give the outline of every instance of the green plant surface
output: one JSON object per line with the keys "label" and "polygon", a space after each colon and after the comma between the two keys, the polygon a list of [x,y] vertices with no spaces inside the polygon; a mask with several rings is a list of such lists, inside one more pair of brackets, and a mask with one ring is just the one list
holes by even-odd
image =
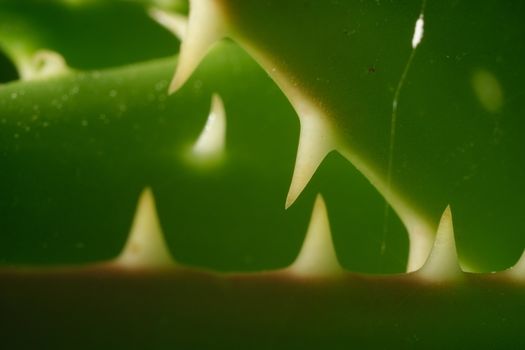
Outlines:
{"label": "green plant surface", "polygon": [[[518,67],[525,52],[524,31],[520,18],[525,8],[518,2],[502,4],[488,0],[474,7],[468,2],[429,2],[423,9],[421,2],[385,3],[334,2],[329,6],[322,2],[287,1],[285,6],[279,1],[253,3],[221,0],[219,10],[226,19],[226,31],[248,48],[282,85],[292,85],[320,107],[341,139],[334,147],[357,165],[390,201],[405,221],[418,216],[433,228],[447,203],[452,205],[457,219],[458,243],[465,262],[482,271],[503,269],[513,262],[507,252],[514,251],[514,259],[520,255],[524,237],[520,218],[523,211],[524,147],[519,130],[523,130],[523,105],[519,98],[524,71],[509,67]],[[423,40],[411,60],[411,42],[415,21],[422,14],[426,22]],[[394,98],[399,87],[394,154],[389,153]],[[476,83],[490,90],[485,98],[476,95]],[[393,156],[393,170],[388,188],[388,157]],[[406,64],[410,64],[404,82],[400,83]],[[295,18],[292,26],[287,26],[291,18]]]}
{"label": "green plant surface", "polygon": [[0,48],[19,66],[28,61],[39,50],[44,49],[59,52],[66,60],[68,64],[76,69],[90,70],[122,65],[175,54],[178,46],[178,41],[169,33],[144,14],[144,7],[137,4],[118,1],[114,2],[74,2],[61,1],[3,0],[0,15],[0,33],[2,37]]}
{"label": "green plant surface", "polygon": [[[17,201],[5,202],[6,222],[2,257],[11,262],[42,263],[88,262],[112,258],[119,252],[128,233],[138,194],[146,186],[151,185],[159,200],[159,209],[167,219],[163,224],[168,232],[178,232],[182,236],[170,235],[171,243],[176,244],[175,239],[181,239],[178,252],[184,262],[185,251],[200,251],[201,265],[219,266],[243,257],[233,251],[213,252],[218,242],[233,249],[240,238],[250,247],[257,238],[276,251],[267,257],[270,261],[295,248],[284,249],[267,237],[266,231],[295,232],[298,246],[306,228],[308,213],[284,215],[282,194],[288,186],[287,178],[293,163],[293,146],[298,136],[291,138],[286,129],[297,129],[292,110],[260,69],[231,44],[224,44],[210,55],[210,65],[205,64],[188,89],[175,96],[167,96],[166,88],[176,60],[168,59],[103,72],[81,73],[45,81],[11,84],[3,89],[3,109],[10,118],[3,119],[2,139],[7,141],[3,161],[9,168],[20,170],[3,173],[4,193]],[[211,92],[219,91],[229,109],[228,148],[239,151],[228,152],[223,164],[210,168],[191,159],[191,147],[205,123],[209,108]],[[238,78],[243,80],[245,95],[221,83],[230,78],[235,67]],[[264,125],[252,122],[267,112],[265,104],[276,114],[272,119],[267,118]],[[22,110],[17,101],[22,98],[31,102]],[[262,146],[264,140],[271,137],[276,143],[272,146]],[[241,98],[246,105],[230,104],[230,99]],[[274,156],[287,143],[289,153],[281,152],[279,159]],[[211,221],[219,227],[213,236],[209,231]],[[9,184],[24,183],[24,191]],[[229,222],[235,222],[232,233],[228,233]],[[34,220],[22,220],[27,214],[34,215]],[[79,207],[66,205],[72,201],[79,203]],[[267,93],[249,93],[268,89]],[[42,202],[49,204],[42,208],[37,204]],[[25,240],[16,240],[22,232]],[[58,230],[59,236],[50,240]],[[283,235],[280,240],[291,241]],[[234,264],[227,269],[240,268]],[[281,119],[283,114],[291,118]]]}
{"label": "green plant surface", "polygon": [[[0,81],[12,80],[15,66],[21,79],[0,85],[0,262],[0,334],[8,346],[182,348],[358,348],[519,346],[525,342],[519,327],[523,324],[525,259],[506,271],[517,262],[524,246],[522,219],[524,185],[522,67],[525,45],[521,18],[525,11],[520,2],[412,1],[408,2],[191,0],[189,6],[183,1],[163,2],[35,1],[5,1],[0,4],[0,46],[6,62],[0,62]],[[213,154],[196,152],[198,141],[219,119],[224,106],[226,128],[224,148],[215,146]],[[188,16],[187,30],[178,53],[179,40],[152,19],[162,16]],[[424,29],[420,42],[412,43],[417,18]]]}

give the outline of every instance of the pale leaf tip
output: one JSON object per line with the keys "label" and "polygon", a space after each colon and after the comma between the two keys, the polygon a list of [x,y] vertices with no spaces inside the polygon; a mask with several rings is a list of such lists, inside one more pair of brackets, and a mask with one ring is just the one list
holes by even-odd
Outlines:
{"label": "pale leaf tip", "polygon": [[117,264],[127,267],[142,268],[158,267],[173,266],[174,262],[167,247],[158,217],[153,193],[150,188],[146,188],[141,194],[139,200],[128,239],[121,254],[117,259]]}
{"label": "pale leaf tip", "polygon": [[433,247],[427,260],[423,266],[418,272],[418,275],[426,279],[436,281],[453,280],[459,278],[463,273],[459,264],[456,247],[454,233],[451,208],[447,206],[442,215],[439,224]]}
{"label": "pale leaf tip", "polygon": [[331,229],[329,223],[326,205],[322,196],[318,195],[315,202],[311,218],[305,239],[299,255],[289,269],[294,274],[306,277],[327,277],[339,274],[344,272],[338,261],[332,239]]}

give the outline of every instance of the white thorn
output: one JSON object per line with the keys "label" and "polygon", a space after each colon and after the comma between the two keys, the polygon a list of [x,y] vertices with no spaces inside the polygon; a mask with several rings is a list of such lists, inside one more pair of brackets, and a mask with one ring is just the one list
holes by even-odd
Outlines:
{"label": "white thorn", "polygon": [[290,75],[281,70],[262,52],[253,47],[250,43],[241,41],[240,44],[244,47],[251,56],[265,69],[288,99],[299,118],[300,122],[300,135],[295,165],[292,180],[286,200],[285,207],[287,209],[293,204],[304,189],[325,157],[333,150],[341,150],[344,146],[340,143],[339,134],[332,126],[330,116],[326,113],[317,101],[302,90],[300,85],[290,77]]}
{"label": "white thorn", "polygon": [[132,226],[128,239],[121,254],[117,259],[117,264],[127,267],[136,267],[143,268],[173,266],[174,262],[170,254],[166,245],[157,215],[155,201],[151,189],[147,188],[142,193],[139,200]]}
{"label": "white thorn", "polygon": [[314,207],[306,236],[300,252],[294,263],[289,268],[290,271],[298,275],[314,277],[324,277],[339,274],[344,272],[338,261],[333,244],[329,222],[325,203],[321,195],[318,194]]}
{"label": "white thorn", "polygon": [[447,206],[441,218],[435,239],[434,245],[426,262],[423,266],[417,273],[420,276],[428,280],[439,281],[451,280],[459,278],[462,276],[462,271],[458,261],[453,228],[452,216],[450,206]]}
{"label": "white thorn", "polygon": [[151,17],[158,23],[167,29],[179,39],[184,40],[186,34],[188,22],[187,18],[184,16],[176,13],[172,13],[158,8],[151,8],[148,12]]}
{"label": "white thorn", "polygon": [[420,43],[423,37],[424,31],[424,19],[422,13],[417,20],[415,24],[414,35],[413,33],[412,43],[412,47],[415,49]]}
{"label": "white thorn", "polygon": [[331,151],[335,149],[332,135],[325,123],[323,118],[316,115],[303,115],[300,118],[301,129],[299,142],[294,171],[290,187],[286,201],[285,208],[289,208],[293,204],[309,182],[319,166],[324,159]]}
{"label": "white thorn", "polygon": [[32,80],[45,78],[58,75],[67,72],[69,69],[63,56],[56,52],[49,50],[41,50],[36,52],[33,56],[22,58],[18,64],[19,72],[22,80]]}
{"label": "white thorn", "polygon": [[226,129],[226,115],[223,102],[218,94],[213,94],[210,111],[205,125],[199,137],[193,147],[192,150],[193,155],[200,160],[214,160],[219,158],[223,155],[225,147]]}
{"label": "white thorn", "polygon": [[225,36],[226,32],[226,27],[220,13],[218,1],[212,0],[190,0],[190,11],[187,30],[184,40],[182,41],[178,63],[175,74],[170,85],[169,93],[175,92],[184,84],[194,71],[215,42]]}

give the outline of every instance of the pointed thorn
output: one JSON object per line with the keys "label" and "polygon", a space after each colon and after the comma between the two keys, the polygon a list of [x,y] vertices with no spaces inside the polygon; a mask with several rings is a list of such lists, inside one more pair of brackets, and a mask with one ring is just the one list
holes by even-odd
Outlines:
{"label": "pointed thorn", "polygon": [[34,80],[46,78],[59,75],[68,72],[69,68],[63,56],[55,51],[47,50],[41,50],[36,52],[33,56],[22,57],[18,60],[17,64],[19,71],[22,80]]}
{"label": "pointed thorn", "polygon": [[210,111],[205,125],[200,135],[192,149],[192,155],[200,161],[211,161],[220,159],[224,153],[225,149],[226,129],[227,121],[223,102],[221,98],[218,94],[213,94]]}
{"label": "pointed thorn", "polygon": [[341,143],[339,131],[332,126],[332,119],[323,108],[321,104],[303,91],[303,87],[288,74],[277,66],[267,57],[256,50],[251,49],[249,44],[244,46],[253,58],[265,69],[288,99],[300,119],[300,135],[294,171],[285,204],[285,209],[290,208],[302,192],[325,157],[333,150],[343,150],[346,146]]}
{"label": "pointed thorn", "polygon": [[181,46],[178,63],[175,74],[170,85],[169,92],[170,94],[175,92],[186,82],[213,45],[213,44],[226,35],[226,27],[216,1],[204,0],[190,0],[190,11],[186,34]]}
{"label": "pointed thorn", "polygon": [[152,18],[158,23],[169,31],[173,34],[180,40],[184,40],[186,34],[188,22],[187,18],[184,16],[176,13],[172,13],[161,9],[153,7],[148,12],[151,18]]}
{"label": "pointed thorn", "polygon": [[312,277],[326,277],[339,274],[344,272],[338,261],[334,247],[325,203],[321,195],[318,194],[314,207],[311,219],[303,245],[299,254],[295,261],[289,268],[291,272],[297,275]]}
{"label": "pointed thorn", "polygon": [[285,207],[287,209],[294,203],[311,179],[319,166],[326,156],[334,149],[332,137],[326,126],[324,124],[322,119],[314,117],[304,117],[300,119],[301,123],[301,127],[300,136],[294,171],[289,191],[287,197]]}
{"label": "pointed thorn", "polygon": [[158,218],[156,210],[155,201],[151,189],[147,188],[142,192],[139,200],[130,233],[127,241],[121,254],[117,259],[116,263],[122,266],[129,267],[148,268],[173,266],[174,262],[165,243],[161,227]]}
{"label": "pointed thorn", "polygon": [[429,280],[438,281],[453,280],[461,277],[463,273],[459,264],[455,242],[452,217],[450,206],[447,206],[441,218],[435,239],[434,245],[427,260],[422,268],[416,273],[422,277]]}

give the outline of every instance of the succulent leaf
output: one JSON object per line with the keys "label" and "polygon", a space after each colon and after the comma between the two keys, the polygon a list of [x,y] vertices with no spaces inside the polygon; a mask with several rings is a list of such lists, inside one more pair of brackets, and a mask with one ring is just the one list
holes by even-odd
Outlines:
{"label": "succulent leaf", "polygon": [[[0,338],[6,347],[77,347],[288,348],[523,347],[525,257],[522,218],[525,209],[524,104],[522,98],[525,4],[487,0],[473,4],[464,0],[389,2],[286,0],[151,0],[105,2],[96,0],[27,1],[5,0],[0,5],[0,76],[0,104]],[[9,70],[18,69],[18,81]]]}

